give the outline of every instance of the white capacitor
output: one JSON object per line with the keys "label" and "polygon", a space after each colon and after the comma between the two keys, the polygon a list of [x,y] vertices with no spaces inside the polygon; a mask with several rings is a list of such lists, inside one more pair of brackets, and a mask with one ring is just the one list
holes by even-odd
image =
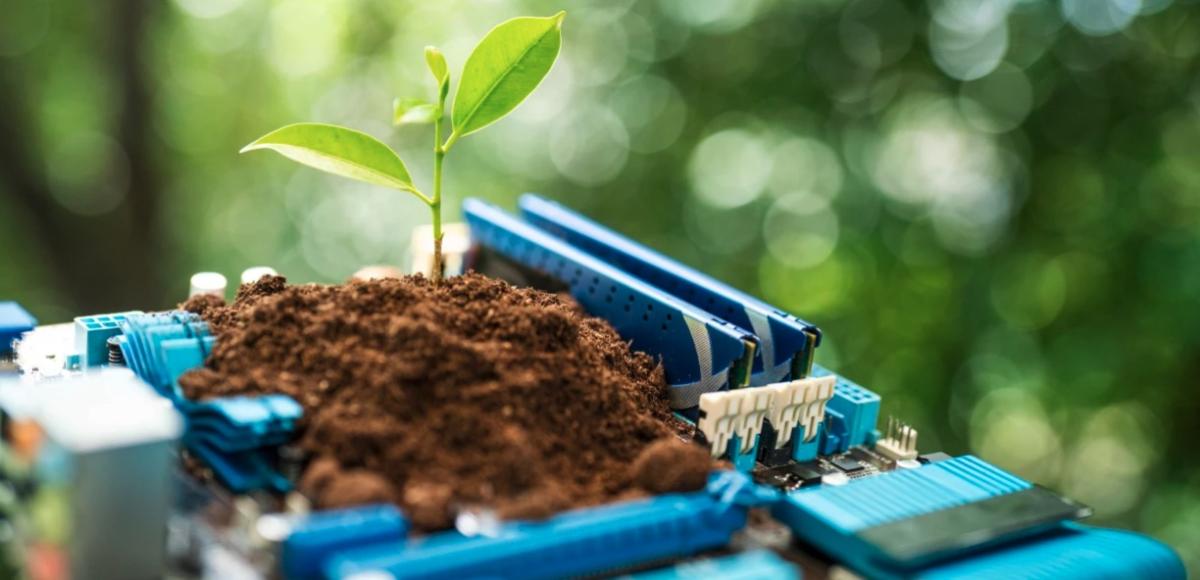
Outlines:
{"label": "white capacitor", "polygon": [[273,268],[266,266],[258,266],[254,267],[248,268],[241,273],[240,279],[242,284],[247,284],[255,282],[264,277],[277,275],[277,272]]}
{"label": "white capacitor", "polygon": [[214,272],[200,272],[191,276],[190,285],[189,298],[202,294],[209,294],[224,298],[227,286],[227,281],[224,275]]}

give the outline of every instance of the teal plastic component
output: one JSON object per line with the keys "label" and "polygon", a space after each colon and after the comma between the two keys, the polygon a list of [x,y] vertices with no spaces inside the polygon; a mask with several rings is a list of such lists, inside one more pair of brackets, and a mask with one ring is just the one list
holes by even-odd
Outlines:
{"label": "teal plastic component", "polygon": [[494,535],[466,537],[455,532],[436,534],[401,547],[377,546],[348,551],[333,558],[325,569],[329,578],[371,577],[414,578],[452,577],[457,578],[554,578],[601,574],[607,571],[683,557],[726,545],[733,534],[745,526],[749,508],[777,502],[779,496],[776,491],[755,485],[747,475],[730,470],[713,474],[706,490],[693,493],[664,495],[564,513],[542,522],[505,523]]}
{"label": "teal plastic component", "polygon": [[16,302],[3,300],[0,304],[0,354],[6,354],[12,351],[12,343],[24,333],[33,330],[38,321]]}
{"label": "teal plastic component", "polygon": [[130,316],[142,314],[141,310],[128,312],[77,317],[74,319],[75,341],[75,350],[81,357],[80,364],[85,367],[99,366],[107,362],[108,358],[107,347],[107,340],[122,333],[121,326]]}
{"label": "teal plastic component", "polygon": [[336,553],[350,549],[380,544],[395,547],[403,543],[409,528],[408,521],[395,506],[388,504],[376,504],[358,507],[317,512],[296,521],[292,531],[283,542],[280,550],[281,568],[285,580],[316,580],[324,577],[323,566]]}
{"label": "teal plastic component", "polygon": [[796,565],[788,562],[770,550],[760,549],[725,556],[688,561],[665,568],[631,575],[638,580],[705,580],[715,578],[726,580],[800,580],[802,576],[800,568]]}
{"label": "teal plastic component", "polygon": [[737,471],[747,473],[753,470],[757,462],[761,437],[756,435],[754,443],[750,450],[744,453],[740,452],[742,444],[740,436],[734,435],[730,440],[727,447],[727,456]]}
{"label": "teal plastic component", "polygon": [[809,440],[805,440],[803,434],[803,429],[798,427],[793,435],[792,459],[797,462],[805,462],[815,460],[818,455],[820,445],[824,438],[825,425],[822,423],[817,425],[816,436]]}
{"label": "teal plastic component", "polygon": [[818,365],[814,365],[813,376],[837,376],[833,398],[826,405],[826,423],[820,448],[821,455],[826,455],[845,452],[849,447],[874,444],[876,426],[878,419],[881,399],[878,395]]}
{"label": "teal plastic component", "polygon": [[[1065,524],[1062,528],[1051,534],[1028,539],[1022,542],[922,570],[912,576],[927,580],[1006,580],[1016,578],[1035,580],[1087,580],[1101,578],[1153,578],[1159,580],[1183,580],[1188,576],[1180,557],[1169,547],[1149,537],[1131,532],[1102,529],[1076,524]],[[884,571],[877,571],[884,576],[895,576]]]}

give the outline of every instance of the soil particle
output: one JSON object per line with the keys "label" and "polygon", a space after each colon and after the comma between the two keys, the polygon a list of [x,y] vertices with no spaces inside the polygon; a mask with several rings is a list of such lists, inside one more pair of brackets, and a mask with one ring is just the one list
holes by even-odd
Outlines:
{"label": "soil particle", "polygon": [[712,462],[702,449],[679,442],[678,423],[670,413],[662,367],[645,354],[635,352],[605,321],[585,315],[569,298],[511,285],[472,273],[435,284],[420,276],[352,282],[341,285],[288,285],[282,277],[268,277],[241,287],[233,304],[223,306],[203,297],[190,300],[182,306],[203,316],[219,339],[206,365],[181,377],[186,396],[195,399],[244,394],[282,393],[294,397],[306,410],[299,444],[314,457],[298,486],[321,506],[330,507],[384,500],[399,503],[421,531],[449,527],[458,507],[490,507],[507,517],[543,517],[560,510],[657,492],[699,489]]}
{"label": "soil particle", "polygon": [[713,464],[708,450],[698,445],[688,443],[675,439],[662,439],[651,444],[644,448],[630,468],[633,484],[649,493],[661,493],[693,491],[704,487]]}

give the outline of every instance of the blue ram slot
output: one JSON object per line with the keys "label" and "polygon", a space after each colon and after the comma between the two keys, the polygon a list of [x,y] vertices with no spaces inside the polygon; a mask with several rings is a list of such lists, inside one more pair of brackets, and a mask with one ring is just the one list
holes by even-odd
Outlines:
{"label": "blue ram slot", "polygon": [[720,578],[724,580],[760,580],[765,579],[788,580],[800,580],[801,576],[800,568],[796,565],[788,562],[770,550],[760,549],[717,558],[709,558],[685,562],[667,568],[631,575],[638,580],[682,580]]}
{"label": "blue ram slot", "polygon": [[641,564],[686,556],[727,544],[734,533],[745,526],[749,507],[775,502],[778,494],[754,485],[746,475],[735,472],[714,473],[705,492],[666,495],[564,513],[543,522],[505,524],[496,535],[468,537],[452,532],[433,535],[400,547],[377,546],[348,551],[332,559],[326,570],[331,579],[379,573],[381,577],[408,578],[452,577],[527,578],[551,578],[608,573]]}
{"label": "blue ram slot", "polygon": [[469,198],[463,205],[464,216],[471,229],[472,240],[525,267],[551,277],[569,287],[571,295],[590,313],[608,320],[624,338],[631,340],[634,348],[661,357],[671,390],[671,406],[675,409],[689,409],[697,406],[701,394],[724,389],[739,370],[748,371],[752,358],[754,337],[736,327],[666,293],[585,252],[526,223],[493,205]]}
{"label": "blue ram slot", "polygon": [[378,544],[397,546],[404,542],[408,529],[408,522],[395,506],[388,504],[377,504],[344,509],[321,511],[305,517],[296,522],[291,532],[282,544],[280,556],[283,576],[286,580],[312,580],[323,578],[323,567],[332,555],[344,550]]}
{"label": "blue ram slot", "polygon": [[1012,546],[1008,546],[920,571],[914,577],[927,580],[1007,580],[1012,578],[1055,580],[1087,580],[1099,578],[1152,578],[1162,580],[1183,580],[1188,576],[1180,558],[1170,547],[1143,535],[1124,531],[1098,529],[1076,524],[1065,524],[1062,529],[1050,535],[1033,538]]}
{"label": "blue ram slot", "polygon": [[821,332],[816,326],[770,306],[751,296],[629,239],[561,205],[528,193],[519,199],[521,214],[532,224],[581,249],[706,311],[753,333],[761,340],[754,360],[752,385],[763,385],[806,376],[811,367],[814,352],[820,342]]}

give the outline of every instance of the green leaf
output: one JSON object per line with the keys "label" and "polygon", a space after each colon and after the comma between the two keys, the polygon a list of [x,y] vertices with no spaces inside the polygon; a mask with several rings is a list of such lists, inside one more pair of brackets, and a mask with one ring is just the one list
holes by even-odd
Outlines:
{"label": "green leaf", "polygon": [[449,79],[448,67],[444,56],[440,50],[432,46],[427,46],[425,49],[425,58],[430,71],[440,87],[447,86]]}
{"label": "green leaf", "polygon": [[544,18],[528,17],[514,18],[498,25],[477,45],[466,62],[454,100],[452,113],[453,131],[450,141],[477,131],[495,122],[510,112],[532,92],[550,70],[557,57],[561,43],[561,24],[566,12],[560,12],[553,16]]}
{"label": "green leaf", "polygon": [[397,126],[409,124],[425,124],[434,121],[436,117],[436,106],[419,99],[409,98],[405,99],[395,98],[394,105],[393,124]]}
{"label": "green leaf", "polygon": [[243,148],[240,153],[261,149],[269,149],[297,162],[333,174],[370,183],[412,192],[425,199],[414,187],[410,176],[403,162],[388,146],[371,136],[349,128],[319,123],[299,123],[280,128],[262,137]]}

